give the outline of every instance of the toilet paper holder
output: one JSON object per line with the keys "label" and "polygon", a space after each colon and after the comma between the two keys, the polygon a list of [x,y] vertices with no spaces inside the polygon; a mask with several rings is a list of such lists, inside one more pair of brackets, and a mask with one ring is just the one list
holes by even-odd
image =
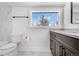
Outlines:
{"label": "toilet paper holder", "polygon": [[26,39],[29,37],[25,36],[25,40]]}

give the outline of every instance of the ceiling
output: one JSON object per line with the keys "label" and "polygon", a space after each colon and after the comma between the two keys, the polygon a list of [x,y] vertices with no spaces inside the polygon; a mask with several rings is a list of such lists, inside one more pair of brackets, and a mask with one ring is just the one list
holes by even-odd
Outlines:
{"label": "ceiling", "polygon": [[14,7],[19,6],[23,6],[21,7],[26,6],[51,6],[58,7],[62,7],[67,3],[65,2],[0,2],[0,6],[7,6],[5,5]]}

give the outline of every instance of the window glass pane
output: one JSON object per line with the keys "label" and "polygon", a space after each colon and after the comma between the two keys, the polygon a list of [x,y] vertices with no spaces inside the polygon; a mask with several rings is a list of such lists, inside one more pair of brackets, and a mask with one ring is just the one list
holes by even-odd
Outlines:
{"label": "window glass pane", "polygon": [[[58,12],[32,12],[32,23],[33,23],[33,25],[39,25],[39,26],[42,25],[41,23],[41,20],[43,23],[45,23],[45,24],[43,24],[44,26],[51,26],[51,25],[54,25],[58,23],[58,20],[59,20],[59,13]],[[47,24],[45,22],[47,22]],[[45,25],[46,24],[46,25]]]}
{"label": "window glass pane", "polygon": [[79,23],[79,12],[73,12],[73,22],[75,23]]}

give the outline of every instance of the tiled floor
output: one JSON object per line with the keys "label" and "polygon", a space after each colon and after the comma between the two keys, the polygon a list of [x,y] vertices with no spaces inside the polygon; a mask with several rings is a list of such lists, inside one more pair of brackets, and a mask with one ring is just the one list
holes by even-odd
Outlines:
{"label": "tiled floor", "polygon": [[27,51],[29,52],[23,51],[19,51],[18,55],[21,56],[52,56],[51,52],[39,52]]}

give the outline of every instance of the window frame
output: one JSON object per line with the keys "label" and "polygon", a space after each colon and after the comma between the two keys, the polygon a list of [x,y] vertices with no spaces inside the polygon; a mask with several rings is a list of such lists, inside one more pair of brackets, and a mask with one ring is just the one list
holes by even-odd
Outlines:
{"label": "window frame", "polygon": [[[37,27],[50,28],[59,28],[63,26],[61,26],[62,20],[62,16],[61,18],[62,14],[61,10],[53,10],[51,11],[31,11],[31,27]],[[59,14],[59,18],[58,25],[54,27],[50,26],[34,26],[32,20],[32,12],[58,12]]]}

